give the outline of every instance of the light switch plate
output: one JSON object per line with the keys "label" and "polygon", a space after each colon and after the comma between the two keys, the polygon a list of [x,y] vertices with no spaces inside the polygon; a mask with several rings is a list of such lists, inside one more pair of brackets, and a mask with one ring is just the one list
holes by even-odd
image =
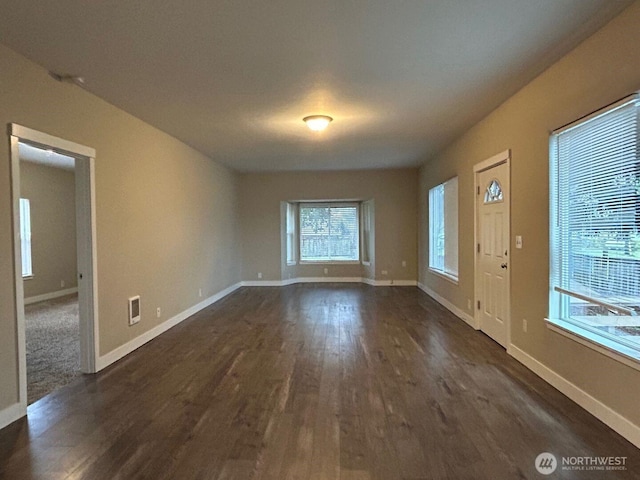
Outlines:
{"label": "light switch plate", "polygon": [[522,249],[523,247],[523,243],[522,236],[518,235],[516,235],[515,240],[515,245],[517,249]]}

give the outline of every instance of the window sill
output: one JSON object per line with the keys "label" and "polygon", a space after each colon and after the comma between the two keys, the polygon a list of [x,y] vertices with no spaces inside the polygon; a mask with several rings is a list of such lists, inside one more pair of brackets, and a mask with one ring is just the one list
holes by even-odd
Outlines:
{"label": "window sill", "polygon": [[286,265],[289,266],[293,266],[297,265],[297,262],[287,262]]}
{"label": "window sill", "polygon": [[433,274],[442,278],[454,284],[454,285],[458,285],[458,278],[448,274],[441,271],[435,270],[431,268],[428,268],[428,271]]}
{"label": "window sill", "polygon": [[371,262],[367,261],[362,261],[362,263],[361,261],[362,265],[367,266],[371,266]]}
{"label": "window sill", "polygon": [[34,276],[33,275],[29,275],[27,276],[23,276],[22,279],[26,281],[26,280],[30,280],[34,278]]}
{"label": "window sill", "polygon": [[601,336],[589,330],[582,328],[575,324],[562,320],[544,318],[548,328],[553,331],[604,355],[637,370],[640,370],[640,352],[606,337]]}

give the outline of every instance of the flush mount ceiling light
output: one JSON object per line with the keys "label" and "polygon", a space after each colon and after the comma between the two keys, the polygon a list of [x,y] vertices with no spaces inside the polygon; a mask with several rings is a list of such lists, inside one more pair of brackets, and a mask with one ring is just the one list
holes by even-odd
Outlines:
{"label": "flush mount ceiling light", "polygon": [[74,84],[81,87],[84,87],[85,81],[84,77],[78,76],[76,75],[60,74],[50,71],[49,75],[56,80],[63,83],[69,83]]}
{"label": "flush mount ceiling light", "polygon": [[329,124],[333,119],[331,117],[324,115],[314,115],[303,118],[303,120],[311,130],[316,131],[321,131],[327,128]]}

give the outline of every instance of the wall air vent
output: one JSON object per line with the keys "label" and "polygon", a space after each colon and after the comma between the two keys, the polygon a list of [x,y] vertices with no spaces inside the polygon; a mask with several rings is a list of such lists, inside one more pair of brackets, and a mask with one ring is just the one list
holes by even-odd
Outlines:
{"label": "wall air vent", "polygon": [[139,322],[141,317],[140,310],[140,296],[136,296],[128,299],[129,303],[129,307],[128,311],[129,315],[129,325],[133,325]]}

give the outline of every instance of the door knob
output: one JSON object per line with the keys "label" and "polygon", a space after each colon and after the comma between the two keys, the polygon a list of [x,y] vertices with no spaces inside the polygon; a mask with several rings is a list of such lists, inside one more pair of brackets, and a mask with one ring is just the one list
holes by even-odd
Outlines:
{"label": "door knob", "polygon": [[507,269],[507,263],[503,263],[502,265],[501,263],[501,268],[503,269]]}

